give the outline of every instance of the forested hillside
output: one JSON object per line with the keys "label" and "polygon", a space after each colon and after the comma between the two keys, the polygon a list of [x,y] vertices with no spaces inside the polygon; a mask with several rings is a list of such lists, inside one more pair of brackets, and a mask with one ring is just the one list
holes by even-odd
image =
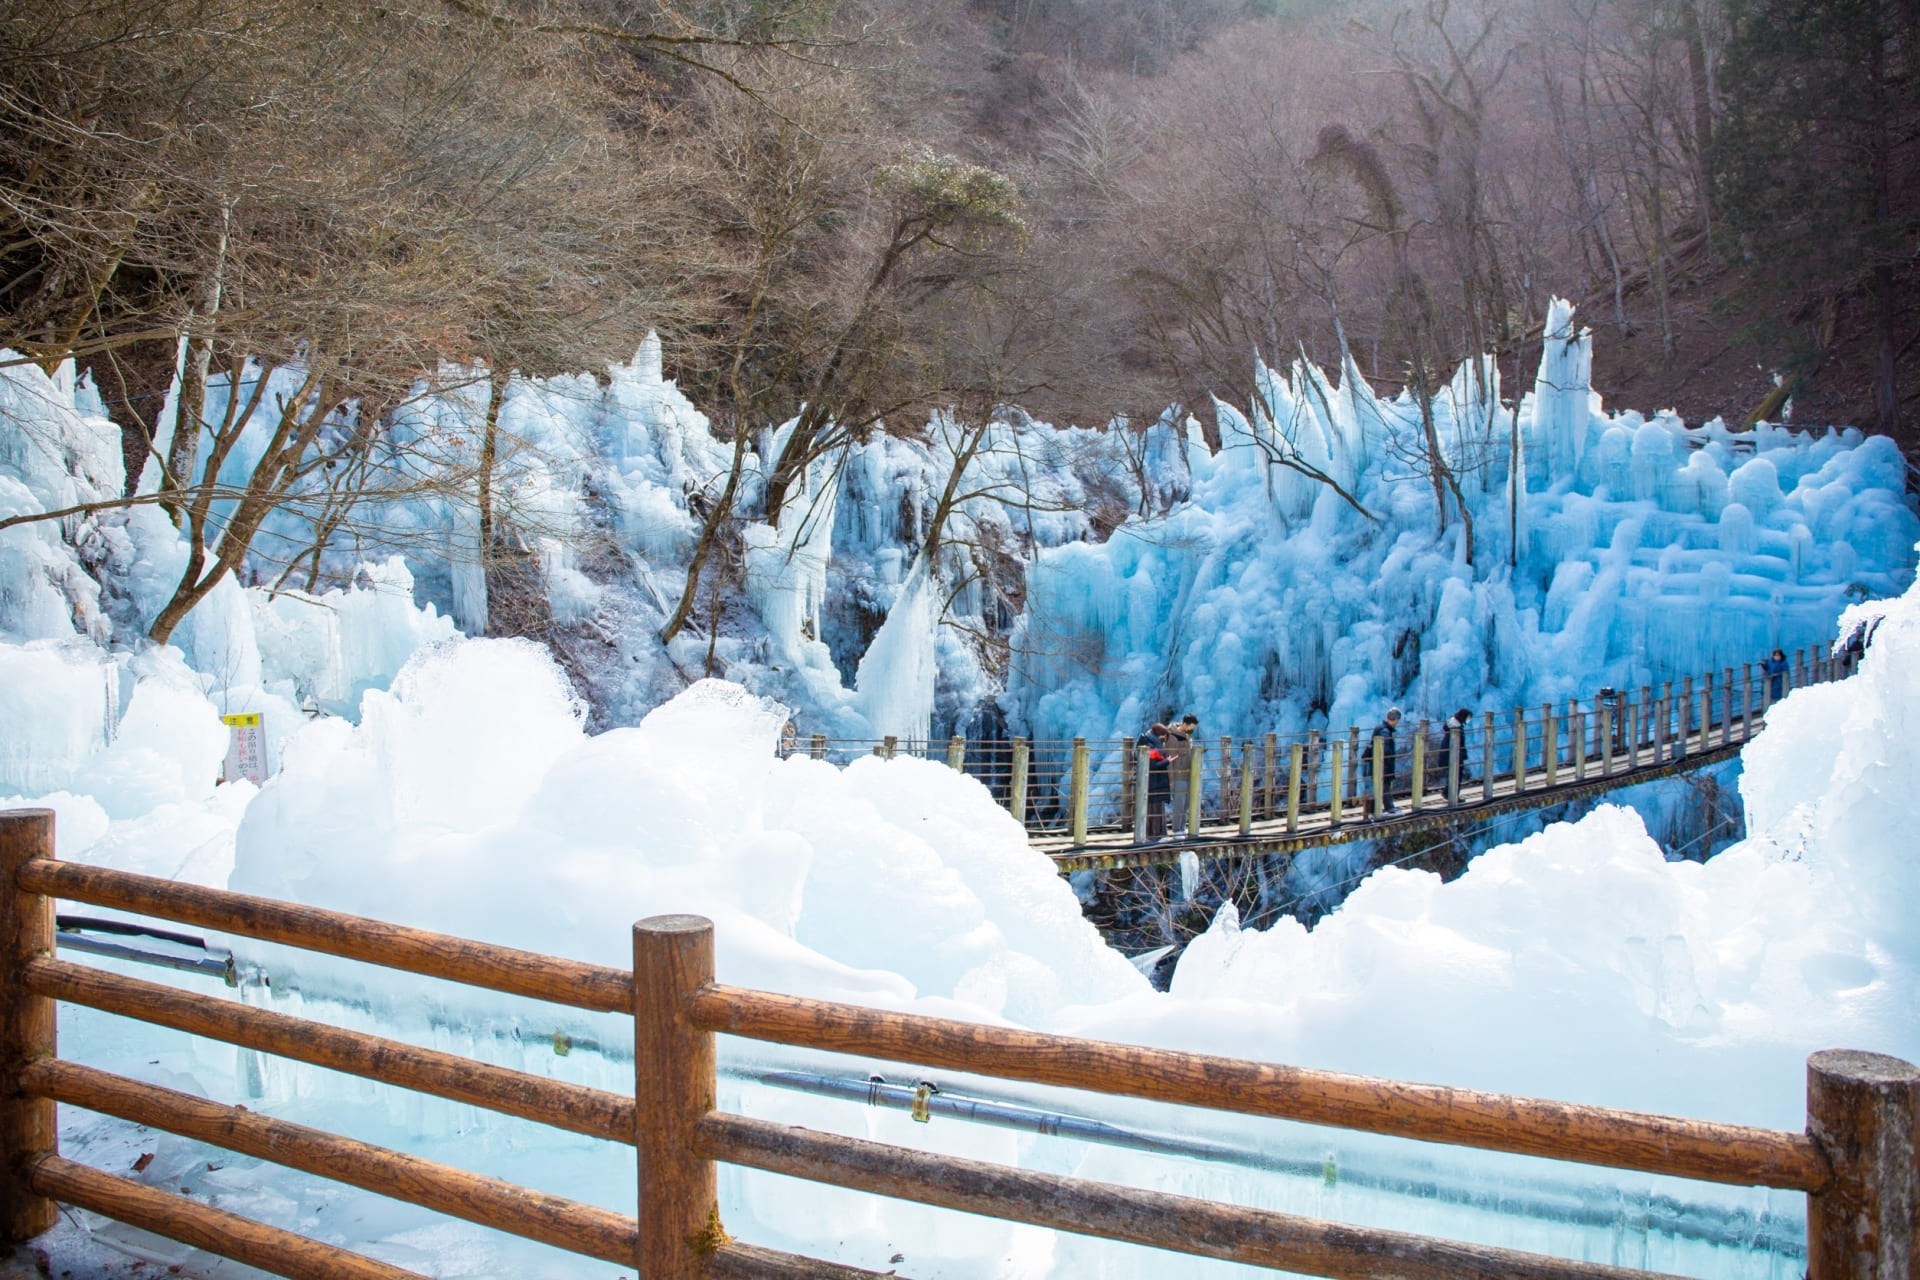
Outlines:
{"label": "forested hillside", "polygon": [[[1522,560],[1522,502],[1473,520],[1546,421],[1498,401],[1548,367],[1551,299],[1568,298],[1593,336],[1591,386],[1611,399],[1685,417],[1856,424],[1915,449],[1920,221],[1920,10],[1876,0],[1544,0],[1530,4],[1285,0],[712,0],[416,0],[385,6],[294,0],[37,0],[0,5],[0,346],[74,387],[120,429],[125,481],[0,511],[0,532],[57,520],[101,589],[115,639],[167,641],[222,582],[311,594],[354,581],[362,563],[407,555],[418,589],[471,632],[538,636],[594,688],[611,662],[695,676],[743,662],[796,678],[765,635],[825,642],[847,683],[919,564],[929,565],[927,619],[956,621],[970,652],[956,707],[1001,688],[1038,550],[1162,515],[1188,495],[1188,448],[1218,448],[1249,419],[1271,475],[1305,476],[1384,529],[1345,473],[1272,424],[1274,371],[1303,358],[1401,400],[1411,443],[1391,443],[1378,482],[1430,490],[1429,528],[1464,522],[1464,563]],[[1489,407],[1476,444],[1441,439],[1464,394]],[[114,565],[137,561],[174,580],[128,588]],[[854,550],[860,569],[792,566]]]}

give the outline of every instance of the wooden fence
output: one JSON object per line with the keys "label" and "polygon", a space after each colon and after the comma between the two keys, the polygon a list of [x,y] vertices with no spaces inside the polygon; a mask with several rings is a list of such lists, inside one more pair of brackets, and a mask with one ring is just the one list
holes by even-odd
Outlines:
{"label": "wooden fence", "polygon": [[[1597,1280],[1650,1273],[1327,1221],[955,1158],[716,1111],[716,1034],[1080,1090],[1665,1175],[1806,1192],[1811,1280],[1915,1280],[1920,1179],[1913,1142],[1920,1113],[1920,1070],[1897,1059],[1845,1050],[1815,1054],[1808,1062],[1808,1132],[1796,1134],[1057,1036],[740,989],[715,983],[712,924],[696,916],[657,916],[634,925],[631,972],[458,939],[353,916],[54,859],[51,811],[0,813],[0,969],[8,979],[0,1015],[0,1232],[21,1241],[52,1226],[60,1200],[282,1276],[332,1280],[394,1280],[414,1273],[64,1159],[57,1153],[56,1102],[116,1116],[637,1270],[644,1280],[745,1277],[827,1280],[879,1274],[733,1241],[720,1221],[717,1161],[955,1210],[1246,1264],[1332,1277],[1522,1277]],[[171,920],[572,1007],[634,1016],[636,1084],[632,1096],[549,1079],[55,959],[55,898]],[[639,1197],[632,1217],[62,1060],[56,1054],[56,1003],[62,1000],[637,1148]]]}
{"label": "wooden fence", "polygon": [[[1596,781],[1628,786],[1649,771],[1734,750],[1757,732],[1773,702],[1792,689],[1851,675],[1849,659],[1802,648],[1789,657],[1786,671],[1770,675],[1759,661],[1635,689],[1601,690],[1583,702],[1479,711],[1467,725],[1445,728],[1424,719],[1404,721],[1391,741],[1358,726],[1295,734],[1200,736],[1172,782],[1168,824],[1195,839],[1207,828],[1227,839],[1268,828],[1289,834],[1379,819],[1384,796],[1422,811],[1477,807],[1496,797],[1587,787]],[[815,735],[790,741],[788,751],[844,764],[863,755],[935,759],[980,780],[1023,824],[1036,844],[1052,853],[1146,842],[1149,830],[1145,756],[1131,736],[1102,739],[838,739]]]}

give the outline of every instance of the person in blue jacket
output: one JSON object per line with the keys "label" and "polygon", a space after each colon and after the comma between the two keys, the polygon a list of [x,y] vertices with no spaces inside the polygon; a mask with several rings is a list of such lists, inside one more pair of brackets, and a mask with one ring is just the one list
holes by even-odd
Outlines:
{"label": "person in blue jacket", "polygon": [[1789,664],[1783,649],[1775,648],[1762,667],[1768,682],[1769,701],[1777,701],[1783,698],[1787,691]]}

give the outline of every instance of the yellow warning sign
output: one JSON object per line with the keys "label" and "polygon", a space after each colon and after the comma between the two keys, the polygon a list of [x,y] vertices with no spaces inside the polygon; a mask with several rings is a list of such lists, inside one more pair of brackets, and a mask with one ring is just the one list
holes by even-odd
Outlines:
{"label": "yellow warning sign", "polygon": [[241,713],[222,716],[222,723],[231,727],[259,727],[261,723],[261,713]]}

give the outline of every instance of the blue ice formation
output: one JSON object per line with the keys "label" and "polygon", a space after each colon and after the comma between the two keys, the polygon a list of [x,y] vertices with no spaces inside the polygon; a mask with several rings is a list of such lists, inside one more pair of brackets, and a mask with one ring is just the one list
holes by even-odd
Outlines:
{"label": "blue ice formation", "polygon": [[[1148,428],[1057,429],[1009,407],[982,424],[938,412],[917,432],[874,431],[808,467],[777,525],[763,517],[763,477],[787,445],[792,424],[770,425],[738,442],[744,469],[717,581],[671,644],[657,639],[682,594],[702,515],[724,487],[736,449],[665,375],[657,338],[602,374],[510,381],[500,414],[493,487],[495,528],[538,595],[546,631],[603,726],[630,724],[704,675],[720,675],[792,706],[802,733],[911,739],[1019,733],[1042,739],[1130,733],[1172,708],[1195,710],[1209,732],[1246,733],[1370,722],[1389,702],[1435,718],[1460,705],[1509,708],[1697,673],[1828,640],[1836,613],[1853,598],[1898,594],[1912,578],[1919,527],[1894,442],[1846,430],[1689,428],[1672,414],[1605,413],[1590,386],[1591,338],[1556,301],[1535,386],[1515,407],[1503,402],[1493,362],[1468,364],[1432,400],[1431,431],[1413,397],[1377,398],[1348,360],[1337,382],[1303,359],[1283,373],[1262,364],[1247,411],[1216,402],[1217,452],[1195,419],[1170,413]],[[488,393],[484,371],[453,370],[391,413],[371,497],[313,557],[319,491],[269,519],[240,578],[210,595],[173,637],[193,666],[222,687],[263,683],[287,701],[346,713],[451,619],[470,635],[500,627],[480,553],[475,483]],[[0,640],[135,641],[181,577],[187,547],[159,507],[0,530]],[[22,365],[0,372],[0,512],[52,511],[120,490],[119,435],[86,380]],[[343,596],[337,638],[304,625],[308,595],[342,583],[407,593],[440,618]],[[224,460],[223,479],[237,485],[271,432],[264,418]],[[214,377],[206,417],[218,423],[231,389]],[[422,492],[414,478],[432,468],[452,482]],[[300,371],[279,369],[268,390],[292,390]],[[236,391],[251,398],[261,371],[248,366]],[[354,405],[329,430],[351,430]]]}
{"label": "blue ice formation", "polygon": [[1134,732],[1172,707],[1196,712],[1209,731],[1237,734],[1371,723],[1391,703],[1439,720],[1456,707],[1529,706],[1754,662],[1775,645],[1791,650],[1832,640],[1836,614],[1852,600],[1897,594],[1912,580],[1920,522],[1905,491],[1906,464],[1893,440],[1844,429],[1688,427],[1674,414],[1605,413],[1589,383],[1591,332],[1574,327],[1571,305],[1555,300],[1536,384],[1516,408],[1502,402],[1494,362],[1465,366],[1432,400],[1432,427],[1445,468],[1437,501],[1426,428],[1414,397],[1375,398],[1350,362],[1338,386],[1303,360],[1284,376],[1262,365],[1250,414],[1216,402],[1222,445],[1216,454],[1163,422],[1150,431],[1150,453],[1184,474],[1155,481],[1191,495],[1163,515],[1130,519],[1105,540],[1039,550],[1031,566],[1004,705],[1015,728],[1041,740]]}

